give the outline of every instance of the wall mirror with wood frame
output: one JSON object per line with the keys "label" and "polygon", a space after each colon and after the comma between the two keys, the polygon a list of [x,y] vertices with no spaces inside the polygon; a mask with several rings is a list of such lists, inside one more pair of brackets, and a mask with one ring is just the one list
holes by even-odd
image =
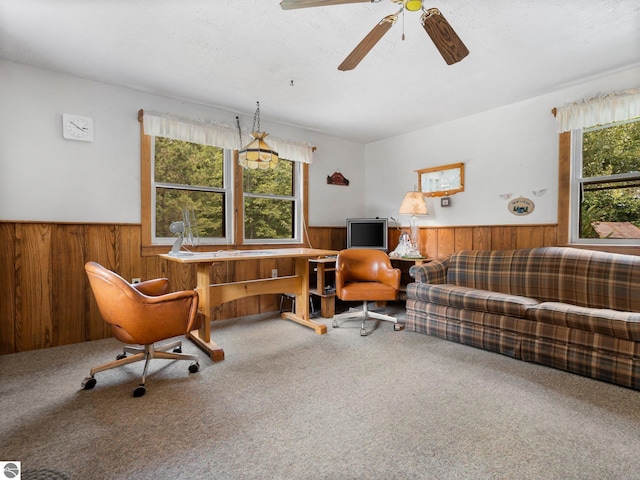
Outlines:
{"label": "wall mirror with wood frame", "polygon": [[418,178],[418,189],[426,196],[432,197],[449,196],[464,191],[464,163],[456,163],[440,166],[417,170]]}

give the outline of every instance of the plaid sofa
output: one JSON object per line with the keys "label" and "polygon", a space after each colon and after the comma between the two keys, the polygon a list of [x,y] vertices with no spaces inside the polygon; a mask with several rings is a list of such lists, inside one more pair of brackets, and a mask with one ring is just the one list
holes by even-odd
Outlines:
{"label": "plaid sofa", "polygon": [[541,248],[504,251],[460,251],[446,258],[410,268],[410,274],[416,281],[407,285],[406,328],[476,347],[640,390],[640,272],[640,257],[561,247]]}

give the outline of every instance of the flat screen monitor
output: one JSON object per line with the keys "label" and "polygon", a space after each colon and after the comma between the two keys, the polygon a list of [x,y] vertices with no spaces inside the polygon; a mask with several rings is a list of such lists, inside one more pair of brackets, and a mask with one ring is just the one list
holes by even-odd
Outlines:
{"label": "flat screen monitor", "polygon": [[388,235],[387,218],[377,218],[353,218],[347,219],[346,227],[347,233],[347,248],[355,248],[378,249],[386,252],[388,249]]}

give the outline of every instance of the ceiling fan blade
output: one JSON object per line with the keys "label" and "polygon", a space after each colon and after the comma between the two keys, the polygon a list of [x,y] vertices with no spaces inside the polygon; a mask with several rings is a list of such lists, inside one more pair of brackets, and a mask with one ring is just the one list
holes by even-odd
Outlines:
{"label": "ceiling fan blade", "polygon": [[376,3],[382,0],[281,0],[280,5],[283,10],[303,8],[312,7],[325,6],[345,4],[360,3]]}
{"label": "ceiling fan blade", "polygon": [[462,41],[438,9],[432,8],[424,12],[421,18],[421,22],[423,27],[428,34],[447,64],[450,65],[459,62],[469,54],[469,51]]}
{"label": "ceiling fan blade", "polygon": [[351,70],[355,68],[384,35],[394,24],[397,19],[397,14],[387,16],[380,21],[355,48],[345,59],[339,66],[337,70],[346,71]]}

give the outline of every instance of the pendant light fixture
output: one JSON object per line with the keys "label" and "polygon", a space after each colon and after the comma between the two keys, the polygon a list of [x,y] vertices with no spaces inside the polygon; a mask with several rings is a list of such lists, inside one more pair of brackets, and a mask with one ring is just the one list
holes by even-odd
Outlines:
{"label": "pendant light fixture", "polygon": [[[264,139],[268,134],[260,131],[260,105],[257,101],[257,108],[254,115],[253,128],[251,135],[253,139],[250,143],[240,149],[238,153],[238,162],[243,168],[256,169],[274,169],[278,161],[278,153],[267,144]],[[240,138],[241,138],[239,120],[236,116]]]}

